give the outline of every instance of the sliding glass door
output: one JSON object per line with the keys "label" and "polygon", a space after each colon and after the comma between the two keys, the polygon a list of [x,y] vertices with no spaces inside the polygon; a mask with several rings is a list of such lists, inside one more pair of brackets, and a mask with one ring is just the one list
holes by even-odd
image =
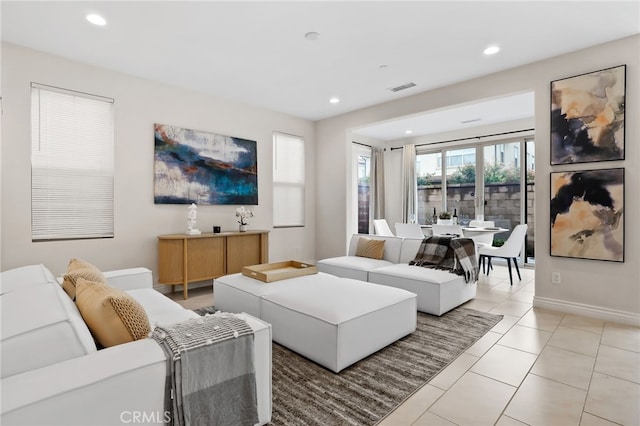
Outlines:
{"label": "sliding glass door", "polygon": [[461,225],[467,225],[471,219],[481,219],[494,222],[495,225],[509,230],[495,236],[494,245],[499,245],[505,241],[514,227],[521,223],[529,223],[526,246],[526,262],[534,263],[534,201],[535,187],[534,176],[535,168],[534,145],[533,139],[518,138],[489,143],[478,143],[461,147],[428,150],[429,145],[425,145],[422,150],[418,149],[416,167],[418,190],[418,222],[424,224],[429,224],[433,222],[434,211],[438,216],[441,212],[457,213]]}
{"label": "sliding glass door", "polygon": [[357,187],[355,193],[357,198],[354,203],[357,207],[357,214],[355,219],[357,222],[357,233],[370,234],[370,228],[371,194],[371,170],[372,148],[358,143],[352,143],[352,157],[354,160],[353,168],[354,184]]}
{"label": "sliding glass door", "polygon": [[476,186],[475,182],[476,178],[476,147],[470,147],[468,148],[444,151],[446,160],[445,167],[446,188],[445,195],[445,209],[453,215],[457,215],[460,224],[466,226],[475,214],[475,196]]}
{"label": "sliding glass door", "polygon": [[434,213],[442,211],[443,200],[442,195],[442,176],[441,159],[442,157],[440,152],[421,154],[416,156],[416,169],[418,193],[417,194],[417,203],[418,223],[431,225]]}
{"label": "sliding glass door", "polygon": [[491,221],[496,226],[510,231],[494,235],[494,245],[501,245],[508,237],[512,229],[522,222],[523,213],[522,206],[523,194],[521,182],[521,158],[520,154],[521,144],[519,141],[486,145],[483,148],[484,166],[483,170],[484,182],[484,208],[482,214],[485,221]]}
{"label": "sliding glass door", "polygon": [[469,220],[475,216],[475,191],[476,147],[468,147],[468,148],[427,153],[421,153],[416,156],[416,168],[418,191],[418,223],[429,224],[434,221],[434,215],[438,216],[443,212],[448,212],[452,215],[456,214],[463,225],[468,224]]}
{"label": "sliding glass door", "polygon": [[525,240],[526,262],[531,264],[535,263],[535,249],[534,245],[535,237],[535,152],[534,141],[532,140],[525,140],[525,150],[524,159],[525,165],[526,195],[524,205],[524,210],[526,222],[528,226],[527,236]]}

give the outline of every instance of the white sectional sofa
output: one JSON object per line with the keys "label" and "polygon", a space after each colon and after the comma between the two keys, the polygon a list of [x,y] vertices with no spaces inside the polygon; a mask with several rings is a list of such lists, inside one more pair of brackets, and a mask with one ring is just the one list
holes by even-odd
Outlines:
{"label": "white sectional sofa", "polygon": [[[77,307],[44,265],[32,265],[0,273],[1,345],[2,365],[0,386],[2,390],[0,425],[110,425],[135,423],[164,424],[166,419],[164,411],[166,358],[162,349],[154,340],[147,338],[99,350]],[[152,272],[143,267],[104,273],[110,285],[124,290],[141,304],[148,316],[151,327],[197,317],[195,313],[182,307],[153,289]],[[271,417],[271,325],[244,313],[241,315],[255,332],[255,362],[259,421],[261,425],[268,423]]]}
{"label": "white sectional sofa", "polygon": [[[439,316],[475,297],[477,289],[477,283],[466,283],[463,277],[446,271],[431,269],[409,265],[409,262],[415,258],[423,239],[384,237],[370,235],[354,234],[350,240],[348,255],[320,260],[317,265],[319,271],[342,277],[356,278],[365,281],[403,289],[417,294],[417,307],[419,311]],[[372,259],[356,256],[356,248],[361,238],[385,240],[384,259]]]}
{"label": "white sectional sofa", "polygon": [[[345,278],[350,278],[368,282],[369,271],[382,267],[400,263],[406,256],[402,257],[403,238],[372,235],[354,234],[351,239],[347,255],[325,259],[317,262],[319,271]],[[384,250],[382,259],[375,259],[367,257],[356,256],[358,242],[361,237],[368,238],[373,240],[384,241]]]}

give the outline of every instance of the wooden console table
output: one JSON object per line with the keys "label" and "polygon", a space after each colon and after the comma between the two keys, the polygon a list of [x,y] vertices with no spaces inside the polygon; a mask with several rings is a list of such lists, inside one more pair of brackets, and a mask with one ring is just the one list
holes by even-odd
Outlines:
{"label": "wooden console table", "polygon": [[268,263],[268,230],[254,230],[245,232],[204,233],[200,235],[172,234],[158,236],[158,283],[172,285],[172,291],[175,291],[175,285],[183,285],[183,298],[188,299],[188,283],[207,280],[229,274],[241,272],[243,266]]}

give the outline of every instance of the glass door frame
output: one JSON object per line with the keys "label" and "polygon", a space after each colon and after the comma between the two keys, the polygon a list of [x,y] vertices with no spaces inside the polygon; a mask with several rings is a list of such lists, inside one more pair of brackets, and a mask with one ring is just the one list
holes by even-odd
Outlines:
{"label": "glass door frame", "polygon": [[[352,204],[351,221],[356,233],[359,232],[359,211],[360,207],[359,202],[359,176],[358,172],[359,164],[358,160],[360,156],[368,156],[370,159],[369,167],[371,167],[371,161],[373,161],[373,147],[356,141],[352,141],[351,149],[352,155],[351,163],[352,174],[351,172],[353,189],[352,196]],[[369,229],[368,233],[372,233],[372,214],[373,212],[370,193],[369,198]],[[370,180],[370,190],[373,183]],[[371,176],[371,168],[369,171],[369,176]]]}
{"label": "glass door frame", "polygon": [[[533,142],[535,145],[535,132],[525,132],[521,134],[512,136],[491,138],[483,141],[478,140],[472,143],[454,144],[448,144],[436,149],[430,149],[425,146],[417,148],[417,155],[439,153],[443,164],[441,168],[442,190],[441,208],[446,211],[448,209],[447,200],[446,151],[458,150],[466,148],[476,148],[476,155],[475,210],[476,215],[481,214],[484,216],[485,197],[484,192],[485,187],[484,178],[484,150],[485,146],[513,143],[519,143],[520,190],[521,192],[520,223],[526,223],[527,213],[527,166],[526,162],[527,158],[527,142]],[[526,238],[522,248],[523,255],[520,258],[519,265],[523,266],[527,264],[526,247]],[[482,164],[482,168],[477,166]]]}

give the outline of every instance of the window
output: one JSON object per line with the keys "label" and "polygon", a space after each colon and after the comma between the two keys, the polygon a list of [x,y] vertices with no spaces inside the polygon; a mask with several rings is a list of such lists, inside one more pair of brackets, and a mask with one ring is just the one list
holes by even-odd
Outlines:
{"label": "window", "polygon": [[31,93],[32,151],[31,157],[32,167],[32,241],[67,239],[106,238],[114,236],[114,155],[113,100],[105,98],[33,83]]}
{"label": "window", "polygon": [[[456,212],[462,225],[466,225],[473,219],[482,216],[484,220],[494,221],[495,225],[509,229],[520,223],[535,223],[535,155],[533,138],[503,138],[495,142],[476,143],[433,149],[426,143],[417,152],[416,158],[417,200],[418,222],[424,224],[431,224],[434,220],[434,214],[438,215],[441,211]],[[535,231],[531,225],[526,242],[526,262],[535,263]],[[521,161],[526,167],[526,182],[521,179]],[[509,234],[496,235],[497,239],[505,240]]]}
{"label": "window", "polygon": [[273,181],[274,227],[305,226],[305,168],[304,139],[300,137],[277,132],[274,132],[273,141]]}
{"label": "window", "polygon": [[357,222],[357,233],[368,234],[370,231],[371,196],[372,184],[371,167],[372,157],[372,148],[356,142],[352,142],[352,157],[355,162],[353,166],[356,172],[353,176],[355,189],[353,205],[357,207],[353,221]]}
{"label": "window", "polygon": [[[447,153],[446,162],[446,168],[449,168],[449,170],[454,170],[461,166],[471,165],[475,165],[475,149],[462,149],[454,152]],[[442,158],[440,154],[437,158],[437,168],[442,168]],[[447,174],[451,174],[448,171]]]}

